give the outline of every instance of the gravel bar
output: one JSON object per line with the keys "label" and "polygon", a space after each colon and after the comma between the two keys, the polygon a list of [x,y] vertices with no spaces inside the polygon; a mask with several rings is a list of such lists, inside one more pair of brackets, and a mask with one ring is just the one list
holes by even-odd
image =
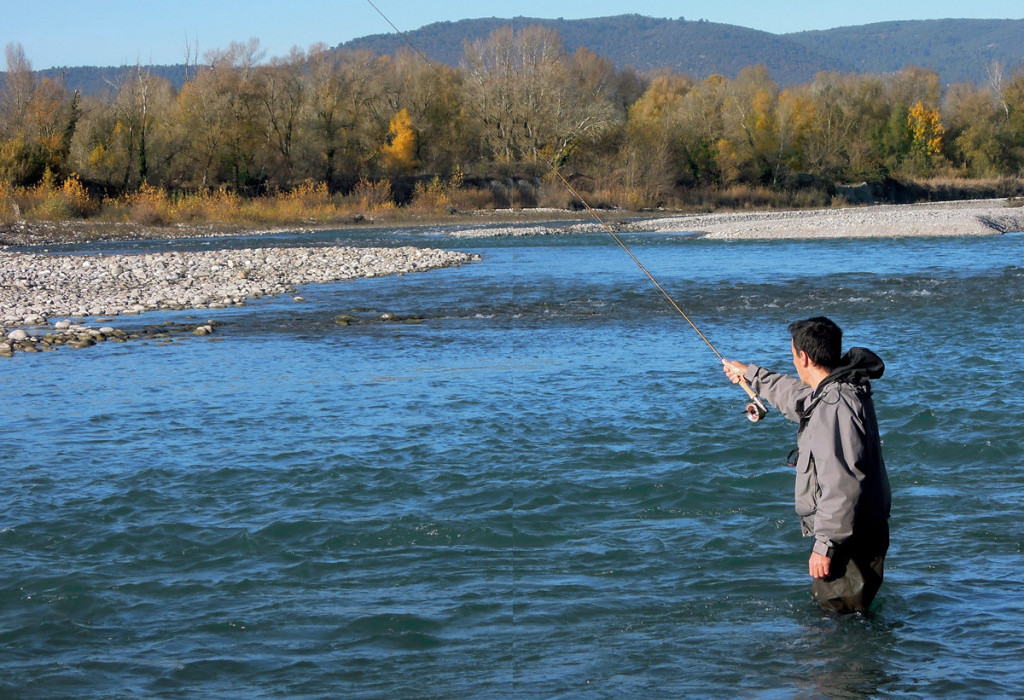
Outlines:
{"label": "gravel bar", "polygon": [[708,238],[721,239],[912,237],[986,235],[1024,231],[1024,208],[1002,199],[961,201],[905,205],[884,205],[776,212],[727,213],[679,216],[630,222],[629,230],[664,232],[693,232]]}
{"label": "gravel bar", "polygon": [[293,292],[300,285],[401,274],[462,265],[480,258],[468,253],[406,246],[398,248],[320,247],[268,248],[193,252],[167,252],[139,255],[57,255],[0,251],[0,319],[6,329],[16,328],[0,337],[0,345],[23,341],[32,334],[23,327],[67,325],[68,318],[111,317],[157,310],[214,309],[245,304],[247,300]]}

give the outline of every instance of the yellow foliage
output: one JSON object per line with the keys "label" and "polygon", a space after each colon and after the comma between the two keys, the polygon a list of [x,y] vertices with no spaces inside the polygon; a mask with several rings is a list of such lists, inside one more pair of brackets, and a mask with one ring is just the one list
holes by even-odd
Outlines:
{"label": "yellow foliage", "polygon": [[436,175],[429,184],[418,183],[415,187],[410,209],[418,213],[436,214],[449,212],[454,209],[455,194],[463,183],[463,172],[459,168],[446,180],[442,180]]}
{"label": "yellow foliage", "polygon": [[646,91],[629,109],[629,115],[631,123],[642,125],[659,125],[663,120],[675,118],[681,109],[682,102],[686,95],[692,88],[692,82],[685,77],[672,75],[662,75],[655,78]]}
{"label": "yellow foliage", "polygon": [[92,200],[76,174],[71,175],[59,185],[53,172],[47,169],[40,183],[26,191],[23,196],[26,202],[29,216],[37,219],[57,221],[88,216],[97,210],[97,203]]}
{"label": "yellow foliage", "polygon": [[384,166],[390,169],[404,171],[412,170],[416,164],[415,158],[418,145],[418,135],[413,126],[408,110],[403,108],[391,119],[386,143],[382,146],[381,150]]}
{"label": "yellow foliage", "polygon": [[933,156],[941,153],[944,130],[939,112],[925,107],[922,102],[918,102],[910,111],[908,115],[908,125],[912,134],[913,147],[919,152],[926,156]]}
{"label": "yellow foliage", "polygon": [[91,153],[88,159],[88,165],[92,168],[99,169],[105,167],[108,154],[107,150],[103,144],[98,144]]}
{"label": "yellow foliage", "polygon": [[84,217],[94,212],[97,208],[96,202],[92,200],[77,174],[72,173],[64,182],[61,188],[60,196],[64,206],[75,216]]}
{"label": "yellow foliage", "polygon": [[739,177],[741,169],[741,159],[733,143],[727,139],[723,138],[717,141],[716,146],[716,161],[725,181],[729,182],[735,180]]}

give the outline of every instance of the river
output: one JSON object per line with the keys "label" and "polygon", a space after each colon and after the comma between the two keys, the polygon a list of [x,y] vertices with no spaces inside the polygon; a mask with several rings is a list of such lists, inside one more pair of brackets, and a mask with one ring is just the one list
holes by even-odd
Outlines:
{"label": "river", "polygon": [[[445,231],[396,229],[217,240],[96,244],[76,250],[122,252],[228,245],[419,245],[479,252],[483,260],[460,268],[302,288],[300,303],[286,296],[223,310],[152,313],[113,325],[218,320],[216,335],[17,354],[0,362],[0,436],[5,466],[0,499],[0,696],[16,698],[229,698],[1010,697],[1024,689],[1024,554],[1024,429],[1018,404],[1024,388],[1015,349],[1024,337],[1024,236],[806,241],[712,241],[685,234],[630,234],[625,241],[724,356],[790,371],[788,322],[824,313],[844,327],[846,344],[873,348],[888,366],[873,388],[895,502],[885,584],[869,614],[840,617],[822,612],[808,599],[807,554],[792,503],[793,475],[785,463],[796,429],[775,412],[755,425],[744,419],[745,394],[724,379],[718,359],[606,234],[464,239]],[[417,322],[380,322],[385,312]]]}

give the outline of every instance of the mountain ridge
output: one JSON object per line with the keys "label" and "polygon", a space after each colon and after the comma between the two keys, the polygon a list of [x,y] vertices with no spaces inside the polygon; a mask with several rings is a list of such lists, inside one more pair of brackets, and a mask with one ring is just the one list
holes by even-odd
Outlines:
{"label": "mountain ridge", "polygon": [[[701,79],[716,73],[732,78],[744,67],[764,64],[772,78],[783,86],[809,82],[820,71],[852,73],[891,73],[910,65],[935,70],[944,84],[968,81],[984,83],[995,61],[1010,69],[1024,66],[1024,19],[953,19],[892,21],[783,34],[700,20],[658,18],[631,14],[575,20],[521,17],[468,19],[433,23],[402,34],[387,33],[364,36],[334,46],[336,51],[365,49],[378,54],[392,54],[409,42],[433,61],[459,66],[465,42],[484,39],[497,28],[511,24],[516,29],[537,25],[558,31],[568,52],[584,47],[614,62],[619,69],[631,68],[641,72],[670,69]],[[69,88],[97,95],[117,84],[119,77],[136,66],[104,67],[77,66],[36,71],[40,77],[62,77]],[[144,66],[180,88],[187,72],[184,65]]]}

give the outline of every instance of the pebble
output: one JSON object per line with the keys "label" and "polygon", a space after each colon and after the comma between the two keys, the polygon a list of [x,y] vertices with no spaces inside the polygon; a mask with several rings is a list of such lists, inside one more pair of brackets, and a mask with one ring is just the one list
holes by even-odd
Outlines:
{"label": "pebble", "polygon": [[722,239],[869,238],[988,235],[1024,230],[1024,207],[1016,206],[1004,199],[991,200],[967,200],[919,204],[855,206],[813,210],[738,212],[676,216],[629,223],[628,230],[663,232],[692,232],[702,234],[705,238]]}
{"label": "pebble", "polygon": [[[109,317],[139,314],[156,310],[217,309],[240,305],[261,297],[294,293],[300,285],[400,274],[462,265],[481,258],[476,254],[408,246],[396,248],[337,247],[265,248],[191,252],[167,252],[138,255],[61,255],[0,251],[0,317],[9,331],[0,345],[0,356],[10,357],[15,350],[39,349],[37,342],[45,341],[47,345],[67,344],[78,348],[119,334],[112,325],[96,329],[74,325],[68,318]],[[210,335],[214,327],[207,324],[189,329],[199,335]],[[31,327],[47,327],[35,340]]]}

